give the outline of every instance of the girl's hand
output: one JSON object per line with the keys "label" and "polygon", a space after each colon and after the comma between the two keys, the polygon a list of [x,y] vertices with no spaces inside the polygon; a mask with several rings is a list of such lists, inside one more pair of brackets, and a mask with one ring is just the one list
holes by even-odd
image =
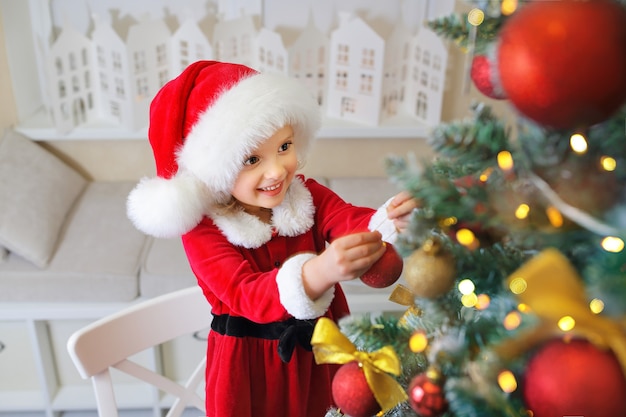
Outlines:
{"label": "girl's hand", "polygon": [[385,252],[381,234],[376,231],[350,234],[337,239],[330,244],[321,254],[305,263],[302,270],[302,277],[305,290],[312,301],[318,298],[331,287],[339,282],[351,280],[359,277],[369,269]]}
{"label": "girl's hand", "polygon": [[387,214],[389,219],[393,221],[398,232],[404,232],[408,226],[410,219],[410,215],[413,210],[419,207],[418,201],[412,197],[410,193],[406,191],[402,191],[395,196],[394,196],[387,207]]}

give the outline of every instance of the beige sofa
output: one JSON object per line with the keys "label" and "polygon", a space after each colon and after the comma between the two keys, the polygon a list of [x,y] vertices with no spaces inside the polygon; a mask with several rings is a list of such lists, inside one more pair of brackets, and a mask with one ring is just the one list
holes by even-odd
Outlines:
{"label": "beige sofa", "polygon": [[[124,303],[151,297],[195,284],[195,279],[189,268],[179,239],[152,239],[138,232],[126,217],[125,200],[134,183],[89,181],[38,144],[13,131],[7,131],[0,145],[0,294],[0,302]],[[347,200],[358,205],[378,207],[395,192],[386,178],[337,178],[321,180]],[[360,281],[345,285],[348,295],[388,294],[388,290],[376,290],[366,287]]]}

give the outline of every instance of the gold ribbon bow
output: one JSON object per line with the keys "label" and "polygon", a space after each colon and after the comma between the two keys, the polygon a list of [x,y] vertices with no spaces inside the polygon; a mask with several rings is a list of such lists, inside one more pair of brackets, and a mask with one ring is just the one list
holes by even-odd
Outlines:
{"label": "gold ribbon bow", "polygon": [[504,344],[500,346],[501,353],[514,354],[513,350],[520,350],[520,345],[527,345],[550,334],[554,334],[559,320],[565,316],[569,316],[574,319],[575,324],[573,331],[585,337],[600,348],[611,348],[621,365],[622,369],[626,374],[626,329],[617,321],[594,313],[590,310],[583,283],[576,271],[565,256],[555,249],[546,249],[522,266],[508,278],[509,287],[516,288],[516,283],[521,285],[518,291],[514,291],[521,302],[529,306],[534,314],[540,317],[543,323],[535,333],[527,334],[516,348],[511,344]]}
{"label": "gold ribbon bow", "polygon": [[408,307],[408,308],[400,319],[400,324],[407,325],[407,316],[412,315],[420,316],[421,312],[420,308],[415,304],[415,294],[405,286],[401,284],[397,284],[392,292],[389,297],[389,300],[395,303]]}
{"label": "gold ribbon bow", "polygon": [[344,364],[357,360],[362,367],[367,382],[383,412],[388,411],[400,403],[407,400],[407,396],[401,385],[392,377],[388,374],[399,376],[401,372],[400,362],[391,346],[386,346],[374,352],[369,353],[360,351],[342,334],[337,326],[332,320],[323,317],[319,319],[315,327],[311,341],[315,358],[318,364],[327,363]]}

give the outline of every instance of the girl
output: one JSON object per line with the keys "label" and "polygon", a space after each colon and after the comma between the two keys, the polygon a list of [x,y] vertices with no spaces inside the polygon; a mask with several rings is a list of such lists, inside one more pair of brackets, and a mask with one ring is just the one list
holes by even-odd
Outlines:
{"label": "girl", "polygon": [[189,262],[210,305],[214,318],[208,340],[206,382],[206,415],[212,417],[322,417],[333,404],[330,384],[337,367],[330,365],[316,365],[309,342],[316,319],[322,316],[337,320],[350,313],[340,283],[361,276],[384,254],[383,236],[393,237],[397,228],[405,227],[407,214],[417,205],[406,193],[400,193],[380,210],[351,206],[321,184],[297,174],[321,122],[318,103],[294,79],[270,74],[260,74],[246,66],[204,60],[193,64],[162,88],[151,104],[149,138],[155,157],[158,177],[142,180],[129,196],[128,215],[140,230],[157,237],[181,236]]}

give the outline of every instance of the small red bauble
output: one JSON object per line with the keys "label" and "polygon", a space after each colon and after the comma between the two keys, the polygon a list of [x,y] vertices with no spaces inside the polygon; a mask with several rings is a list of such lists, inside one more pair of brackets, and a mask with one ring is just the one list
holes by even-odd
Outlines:
{"label": "small red bauble", "polygon": [[403,269],[403,260],[392,245],[386,242],[386,250],[382,257],[371,266],[369,270],[360,277],[362,282],[371,287],[376,288],[384,288],[393,284],[399,279]]}
{"label": "small red bauble", "polygon": [[558,1],[532,1],[522,7],[507,20],[499,34],[497,49],[497,66],[499,79],[506,95],[520,113],[542,125],[561,129],[580,128],[604,121],[620,108],[626,100],[626,20],[626,8],[613,0],[592,0],[580,1],[562,0]]}
{"label": "small red bauble", "polygon": [[568,342],[559,339],[548,342],[529,360],[526,372],[523,393],[525,404],[532,412],[534,417],[573,416],[596,417],[607,417],[626,416],[626,379],[616,358],[610,351],[601,350],[585,340],[575,340]]}
{"label": "small red bauble", "polygon": [[442,414],[447,410],[448,406],[442,386],[438,383],[437,379],[432,378],[427,371],[414,377],[409,386],[408,391],[409,402],[413,410],[421,417],[436,417]]}
{"label": "small red bauble", "polygon": [[486,55],[476,55],[472,60],[470,71],[470,77],[478,90],[486,96],[495,99],[503,99],[507,97],[499,84],[495,82],[494,65],[496,64]]}
{"label": "small red bauble", "polygon": [[335,403],[342,413],[354,417],[370,417],[376,415],[381,409],[372,392],[367,382],[362,369],[358,362],[354,361],[345,364],[340,367],[334,377],[332,383],[332,392]]}

